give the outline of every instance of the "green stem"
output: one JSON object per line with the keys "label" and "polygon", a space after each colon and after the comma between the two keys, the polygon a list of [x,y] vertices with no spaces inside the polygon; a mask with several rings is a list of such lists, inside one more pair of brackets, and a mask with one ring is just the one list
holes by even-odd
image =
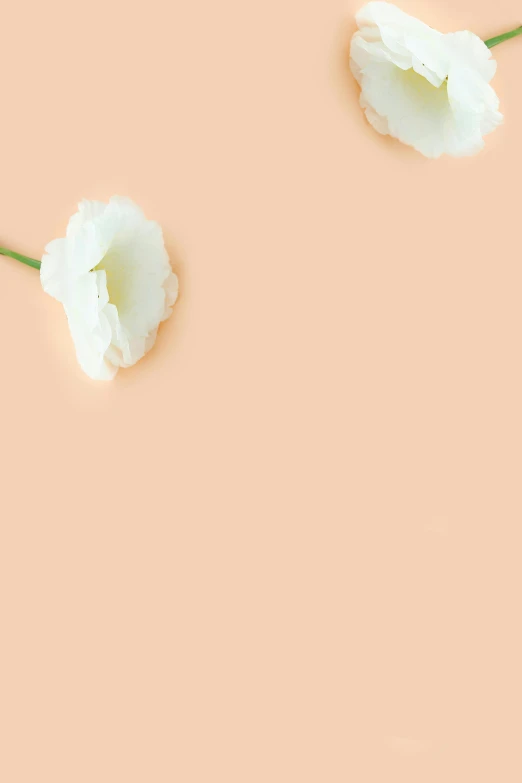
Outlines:
{"label": "green stem", "polygon": [[1,247],[0,248],[0,255],[7,256],[19,261],[23,263],[36,269],[40,269],[41,264],[40,261],[36,260]]}
{"label": "green stem", "polygon": [[485,45],[490,49],[504,41],[522,34],[522,26],[511,31],[484,41]]}

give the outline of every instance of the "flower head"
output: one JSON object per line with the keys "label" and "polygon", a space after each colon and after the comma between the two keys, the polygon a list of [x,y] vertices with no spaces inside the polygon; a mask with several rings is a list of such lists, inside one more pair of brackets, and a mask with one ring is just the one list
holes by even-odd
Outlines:
{"label": "flower head", "polygon": [[386,2],[370,2],[359,11],[356,18],[359,29],[353,37],[351,45],[351,65],[353,74],[361,86],[360,102],[370,123],[379,133],[388,134],[413,147],[427,157],[436,158],[445,153],[456,157],[473,155],[484,147],[483,136],[492,131],[502,122],[502,115],[498,112],[499,100],[489,83],[495,73],[496,65],[487,46],[479,37],[468,31],[442,34]]}
{"label": "flower head", "polygon": [[66,237],[50,242],[45,249],[40,272],[43,289],[63,304],[81,368],[93,379],[111,380],[119,368],[134,365],[154,344],[159,323],[169,317],[178,292],[178,279],[171,269],[160,225],[146,219],[142,211],[129,199],[113,197],[108,204],[84,200],[79,205],[79,210],[69,221]]}

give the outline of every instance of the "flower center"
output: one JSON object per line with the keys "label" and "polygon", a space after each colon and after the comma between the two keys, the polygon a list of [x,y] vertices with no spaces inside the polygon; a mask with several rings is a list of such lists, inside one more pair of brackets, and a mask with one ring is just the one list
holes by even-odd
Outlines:
{"label": "flower center", "polygon": [[413,98],[417,101],[420,101],[434,109],[443,109],[448,103],[448,84],[447,79],[438,87],[433,86],[424,76],[419,74],[413,69],[409,69],[405,71],[400,69],[400,80],[405,91]]}
{"label": "flower center", "polygon": [[116,306],[117,310],[121,310],[124,304],[126,296],[125,271],[125,267],[118,252],[114,250],[110,250],[95,268],[97,270],[103,270],[106,274],[106,281],[109,298],[110,303]]}

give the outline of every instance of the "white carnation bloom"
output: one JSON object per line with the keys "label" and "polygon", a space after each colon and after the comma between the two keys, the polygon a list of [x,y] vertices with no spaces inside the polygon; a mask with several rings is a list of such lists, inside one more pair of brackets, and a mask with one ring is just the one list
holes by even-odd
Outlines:
{"label": "white carnation bloom", "polygon": [[360,101],[369,121],[378,132],[391,135],[430,158],[436,158],[445,153],[458,157],[476,154],[484,145],[483,136],[492,131],[502,122],[502,115],[498,112],[499,100],[489,83],[497,69],[490,50],[480,38],[468,31],[442,34],[386,2],[370,2],[359,11],[356,18],[359,29],[353,37],[351,45],[351,64],[353,73],[361,87]]}
{"label": "white carnation bloom", "polygon": [[169,316],[178,292],[178,281],[171,269],[160,225],[146,219],[143,213],[132,201],[114,196],[108,204],[85,200],[79,204],[79,211],[69,221],[66,238],[57,239],[47,244],[41,265],[41,280],[44,290],[63,304],[81,368],[93,379],[111,380],[119,368],[134,365],[154,344],[159,323]]}

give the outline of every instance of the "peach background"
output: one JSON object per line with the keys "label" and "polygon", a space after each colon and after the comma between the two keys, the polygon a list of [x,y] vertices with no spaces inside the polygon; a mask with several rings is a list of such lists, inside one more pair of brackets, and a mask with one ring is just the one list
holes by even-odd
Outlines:
{"label": "peach background", "polygon": [[[2,8],[1,243],[31,255],[62,233],[78,199],[128,195],[163,225],[183,294],[149,358],[108,385],[91,382],[78,369],[61,307],[41,292],[37,272],[1,258],[0,329],[2,350],[0,493],[0,779],[6,783],[281,783],[521,781],[522,695],[520,625],[522,335],[520,221],[522,39],[495,49],[500,69],[494,83],[507,119],[475,160],[431,162],[370,130],[361,113],[345,56],[356,0],[90,1],[20,2]],[[402,7],[442,30],[470,28],[486,38],[522,23],[518,1],[404,0]]]}

